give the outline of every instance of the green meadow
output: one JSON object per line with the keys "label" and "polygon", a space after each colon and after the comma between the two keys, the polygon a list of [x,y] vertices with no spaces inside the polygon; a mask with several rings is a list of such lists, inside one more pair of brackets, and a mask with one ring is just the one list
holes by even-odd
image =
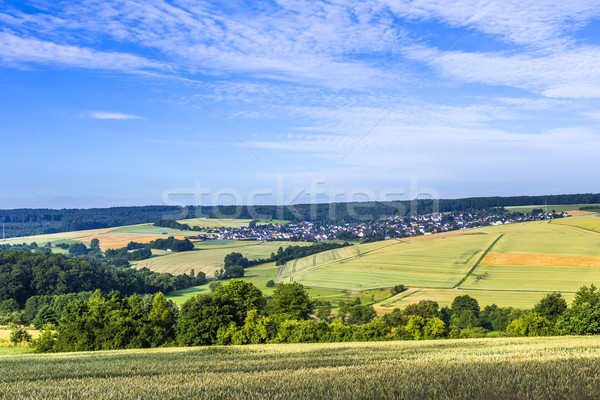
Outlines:
{"label": "green meadow", "polygon": [[467,234],[463,235],[433,237],[420,240],[393,240],[339,249],[287,263],[282,278],[283,282],[298,282],[308,286],[313,286],[352,290],[366,290],[402,284],[413,287],[431,287],[446,288],[455,286],[476,263],[479,257],[498,236],[491,234]]}
{"label": "green meadow", "polygon": [[211,241],[196,243],[196,248],[192,251],[177,253],[169,253],[134,263],[134,267],[139,268],[145,267],[157,272],[165,272],[173,274],[178,274],[189,273],[192,268],[197,272],[203,272],[210,277],[214,276],[215,271],[224,266],[224,259],[226,255],[232,252],[238,252],[242,254],[250,260],[267,258],[280,247],[286,247],[290,245],[311,245],[305,242],[295,243],[286,242],[240,241],[225,242],[222,244],[215,244]]}

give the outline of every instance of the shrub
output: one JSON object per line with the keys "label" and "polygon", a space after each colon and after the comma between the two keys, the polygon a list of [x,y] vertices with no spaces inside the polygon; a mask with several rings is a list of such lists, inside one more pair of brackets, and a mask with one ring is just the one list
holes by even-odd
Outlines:
{"label": "shrub", "polygon": [[11,331],[9,337],[10,342],[14,344],[15,345],[25,342],[30,342],[32,339],[31,335],[24,328],[17,326],[15,326]]}
{"label": "shrub", "polygon": [[522,316],[515,320],[508,326],[507,331],[510,334],[514,336],[543,336],[550,333],[551,323],[546,318],[535,312]]}

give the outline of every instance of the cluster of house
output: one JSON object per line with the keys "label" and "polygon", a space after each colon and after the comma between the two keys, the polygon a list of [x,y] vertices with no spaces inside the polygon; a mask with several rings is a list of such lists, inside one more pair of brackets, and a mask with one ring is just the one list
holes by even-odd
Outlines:
{"label": "cluster of house", "polygon": [[425,235],[448,231],[519,222],[542,220],[568,216],[564,213],[557,214],[544,212],[532,214],[510,213],[473,213],[454,212],[450,213],[440,213],[411,216],[391,216],[383,219],[360,222],[339,224],[317,224],[307,221],[285,224],[261,224],[251,227],[231,228],[226,227],[210,229],[205,232],[216,239],[235,240],[249,240],[270,241],[274,240],[293,241],[314,241],[338,239],[346,240],[371,238],[386,239]]}

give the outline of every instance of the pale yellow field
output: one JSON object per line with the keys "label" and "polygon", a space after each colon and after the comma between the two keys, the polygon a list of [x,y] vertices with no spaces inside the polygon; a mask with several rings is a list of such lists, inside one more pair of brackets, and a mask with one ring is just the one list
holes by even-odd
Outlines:
{"label": "pale yellow field", "polygon": [[555,266],[578,267],[600,267],[600,256],[590,256],[568,255],[549,254],[527,253],[488,253],[481,263],[483,265],[503,265],[526,266]]}
{"label": "pale yellow field", "polygon": [[596,212],[579,210],[569,210],[567,211],[566,211],[569,215],[573,217],[577,216],[581,216],[597,214]]}

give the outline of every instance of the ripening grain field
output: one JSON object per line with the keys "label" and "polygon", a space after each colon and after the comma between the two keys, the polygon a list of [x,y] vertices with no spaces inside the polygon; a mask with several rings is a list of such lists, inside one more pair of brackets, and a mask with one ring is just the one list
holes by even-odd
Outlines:
{"label": "ripening grain field", "polygon": [[452,399],[522,399],[526,398],[591,399],[600,398],[600,337],[546,337],[542,338],[515,338],[335,344],[271,345],[159,349],[42,355],[0,356],[0,397],[10,399],[37,398],[124,398],[281,399],[412,399],[429,398]]}

